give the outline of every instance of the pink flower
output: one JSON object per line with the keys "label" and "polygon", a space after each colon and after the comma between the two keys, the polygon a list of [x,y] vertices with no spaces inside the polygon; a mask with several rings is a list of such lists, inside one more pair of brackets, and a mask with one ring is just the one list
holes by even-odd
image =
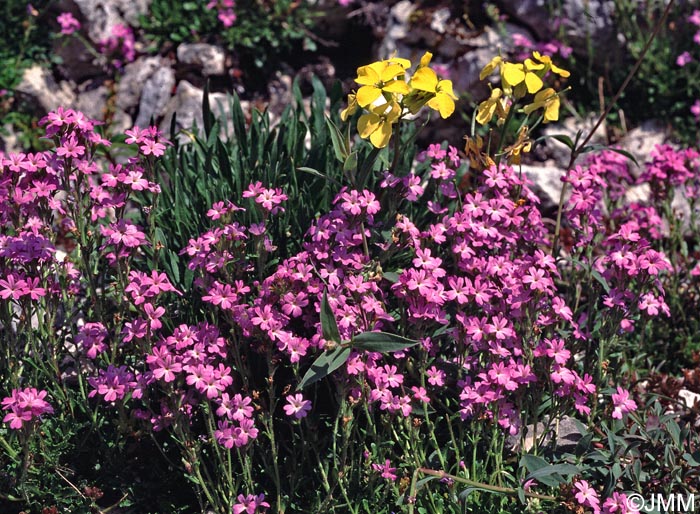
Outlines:
{"label": "pink flower", "polygon": [[304,400],[302,393],[287,396],[287,404],[283,408],[287,415],[296,419],[300,419],[306,417],[311,408],[311,402],[308,400]]}
{"label": "pink flower", "polygon": [[690,111],[693,115],[695,117],[696,121],[700,121],[700,99],[697,99],[694,104],[691,106]]}
{"label": "pink flower", "polygon": [[614,409],[612,414],[612,418],[617,419],[622,419],[624,413],[625,414],[631,412],[637,409],[637,406],[635,402],[629,398],[630,392],[618,386],[617,389],[617,393],[612,394]]}
{"label": "pink flower", "polygon": [[381,473],[382,478],[393,481],[397,480],[397,475],[394,473],[397,468],[391,467],[389,459],[386,459],[385,463],[382,465],[374,463],[372,465],[372,469],[376,471]]}
{"label": "pink flower", "polygon": [[81,25],[79,21],[69,12],[64,12],[58,16],[57,20],[61,27],[61,34],[69,35],[80,29]]}
{"label": "pink flower", "polygon": [[593,510],[594,514],[600,514],[600,502],[596,491],[590,486],[588,482],[584,480],[579,481],[574,483],[574,487],[576,492],[575,497],[579,504],[585,507],[589,507]]}
{"label": "pink flower", "polygon": [[683,67],[692,61],[692,57],[688,51],[685,51],[676,57],[676,63],[679,67]]}
{"label": "pink flower", "polygon": [[264,494],[256,495],[250,495],[245,496],[241,494],[237,496],[237,502],[232,509],[233,514],[255,514],[259,509],[265,509],[271,507],[268,503],[264,501]]}

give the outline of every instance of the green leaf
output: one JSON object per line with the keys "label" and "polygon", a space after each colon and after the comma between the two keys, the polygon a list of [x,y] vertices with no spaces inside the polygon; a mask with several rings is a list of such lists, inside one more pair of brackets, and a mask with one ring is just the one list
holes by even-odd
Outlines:
{"label": "green leaf", "polygon": [[566,146],[573,151],[575,147],[574,143],[569,136],[561,134],[559,135],[550,135],[542,136],[535,141],[538,142],[543,141],[547,139],[554,139],[560,142]]}
{"label": "green leaf", "polygon": [[332,350],[326,351],[317,358],[306,373],[297,387],[298,391],[322,379],[343,365],[347,360],[351,352],[351,348],[338,346]]}
{"label": "green leaf", "polygon": [[531,472],[525,479],[525,481],[532,479],[534,479],[543,484],[553,487],[557,486],[568,481],[561,476],[564,475],[569,475],[569,476],[578,474],[582,471],[578,467],[572,464],[562,463],[563,464],[548,465]]}
{"label": "green leaf", "polygon": [[344,136],[330,118],[326,115],[325,120],[330,133],[334,152],[337,160],[343,163],[348,159],[349,153],[349,147],[346,147]]}
{"label": "green leaf", "polygon": [[353,151],[348,155],[343,164],[343,170],[347,172],[353,171],[357,169],[358,160],[358,156],[357,151]]}
{"label": "green leaf", "polygon": [[352,343],[353,347],[368,351],[384,353],[389,353],[403,350],[416,345],[420,342],[409,339],[393,334],[382,332],[364,332],[354,337]]}
{"label": "green leaf", "polygon": [[333,312],[327,299],[327,293],[324,291],[323,297],[321,303],[321,308],[320,317],[323,336],[326,341],[332,341],[339,345],[341,342],[339,331]]}

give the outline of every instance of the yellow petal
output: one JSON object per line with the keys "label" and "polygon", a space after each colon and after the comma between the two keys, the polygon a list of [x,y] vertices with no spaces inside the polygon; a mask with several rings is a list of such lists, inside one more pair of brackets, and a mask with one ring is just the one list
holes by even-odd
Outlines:
{"label": "yellow petal", "polygon": [[386,63],[397,64],[401,66],[405,69],[411,68],[411,64],[410,60],[403,58],[399,58],[393,56],[386,61],[385,60]]}
{"label": "yellow petal", "polygon": [[389,82],[382,87],[382,91],[393,93],[402,94],[406,95],[411,92],[408,84],[402,80],[397,80]]}
{"label": "yellow petal", "polygon": [[488,123],[491,120],[496,109],[496,101],[489,99],[479,104],[477,112],[476,120],[479,124],[484,125]]}
{"label": "yellow petal", "polygon": [[545,68],[545,65],[540,63],[536,63],[536,62],[528,58],[526,59],[525,59],[524,63],[526,70],[541,70]]}
{"label": "yellow petal", "polygon": [[457,100],[457,96],[454,94],[451,80],[444,79],[446,80],[440,80],[436,89],[438,92],[442,92],[450,96],[453,100]]}
{"label": "yellow petal", "polygon": [[429,65],[433,55],[431,52],[427,52],[421,57],[420,62],[418,67],[419,69],[425,67]]}
{"label": "yellow petal", "polygon": [[438,83],[438,78],[435,72],[430,68],[425,67],[417,69],[410,81],[411,86],[415,89],[435,93]]}
{"label": "yellow petal", "polygon": [[502,67],[502,75],[503,81],[509,86],[515,86],[525,80],[525,72],[521,63],[505,63]]}
{"label": "yellow petal", "polygon": [[340,114],[342,121],[347,121],[348,117],[355,113],[358,107],[358,104],[356,99],[356,95],[352,93],[348,95],[348,106],[342,110]]}
{"label": "yellow petal", "polygon": [[387,122],[383,122],[370,136],[370,140],[373,145],[378,148],[382,148],[386,147],[390,140],[392,133],[392,124]]}
{"label": "yellow petal", "polygon": [[559,113],[560,101],[558,96],[554,96],[552,99],[547,102],[544,114],[544,124],[552,121],[557,121],[559,117]]}
{"label": "yellow petal", "polygon": [[357,77],[355,80],[355,82],[361,85],[372,85],[376,84],[380,82],[381,78],[380,74],[383,67],[375,66],[379,63],[373,63],[370,65],[363,66],[357,69]]}
{"label": "yellow petal", "polygon": [[381,73],[381,82],[388,82],[405,73],[405,69],[398,64],[389,64]]}
{"label": "yellow petal", "polygon": [[361,107],[365,107],[373,103],[375,100],[381,96],[381,90],[373,85],[365,85],[358,90],[356,97],[357,102]]}
{"label": "yellow petal", "polygon": [[529,93],[533,94],[540,90],[544,86],[543,82],[537,74],[529,72],[525,74],[525,82]]}
{"label": "yellow petal", "polygon": [[495,56],[490,62],[486,64],[482,70],[479,77],[482,81],[495,70],[499,66],[503,63],[501,56]]}
{"label": "yellow petal", "polygon": [[447,118],[454,112],[455,108],[455,104],[451,97],[445,93],[440,92],[427,103],[428,106],[438,111],[443,119]]}
{"label": "yellow petal", "polygon": [[381,123],[381,117],[373,113],[366,113],[361,116],[358,121],[358,131],[361,137],[365,139],[378,129]]}
{"label": "yellow petal", "polygon": [[564,69],[560,68],[552,63],[551,68],[554,73],[556,73],[562,77],[567,78],[570,76],[570,72]]}

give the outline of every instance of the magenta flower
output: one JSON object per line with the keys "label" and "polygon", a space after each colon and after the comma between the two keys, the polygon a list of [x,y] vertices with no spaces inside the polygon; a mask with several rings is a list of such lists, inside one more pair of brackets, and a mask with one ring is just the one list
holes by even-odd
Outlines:
{"label": "magenta flower", "polygon": [[596,491],[590,486],[588,482],[584,480],[581,480],[574,483],[574,487],[576,492],[575,497],[579,504],[585,507],[589,507],[593,510],[594,514],[600,514],[600,502]]}
{"label": "magenta flower", "polygon": [[691,105],[690,111],[693,115],[694,116],[696,121],[700,121],[700,99],[696,100],[692,106]]}
{"label": "magenta flower", "polygon": [[687,51],[685,51],[676,57],[676,63],[679,67],[683,67],[689,63],[693,60],[691,54]]}
{"label": "magenta flower", "polygon": [[3,422],[10,424],[10,428],[16,430],[21,429],[24,424],[29,422],[35,418],[39,418],[44,414],[49,414],[53,413],[53,409],[49,403],[44,400],[48,393],[46,391],[28,387],[22,390],[14,389],[9,397],[5,397],[2,401],[2,409],[11,411],[3,417]]}
{"label": "magenta flower", "polygon": [[61,27],[61,34],[69,35],[80,29],[81,25],[79,21],[69,12],[64,12],[58,16],[57,20]]}
{"label": "magenta flower", "polygon": [[302,393],[287,396],[287,404],[283,408],[287,416],[293,417],[296,419],[300,419],[306,417],[311,408],[311,402],[308,400],[304,400]]}
{"label": "magenta flower", "polygon": [[624,413],[625,414],[631,412],[637,409],[637,405],[630,397],[630,392],[618,386],[617,389],[617,393],[612,394],[614,409],[612,414],[612,418],[617,419],[622,419]]}
{"label": "magenta flower", "polygon": [[397,478],[395,472],[397,468],[391,467],[389,459],[386,459],[385,463],[382,465],[374,463],[372,464],[372,468],[374,471],[381,472],[381,477],[394,482]]}

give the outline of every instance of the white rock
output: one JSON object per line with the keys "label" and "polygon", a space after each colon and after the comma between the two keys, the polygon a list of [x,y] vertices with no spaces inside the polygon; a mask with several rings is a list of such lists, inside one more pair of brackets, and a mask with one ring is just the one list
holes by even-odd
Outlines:
{"label": "white rock", "polygon": [[49,70],[38,65],[35,65],[25,70],[21,83],[17,86],[16,90],[21,93],[31,97],[35,99],[42,109],[48,112],[54,110],[60,106],[66,106],[73,105],[75,99],[75,95],[70,84],[64,81],[57,84]]}
{"label": "white rock", "polygon": [[202,72],[205,76],[217,76],[225,74],[225,53],[223,48],[216,46],[203,43],[196,43],[192,44],[180,44],[177,49],[177,57],[179,62],[200,68]]}
{"label": "white rock", "polygon": [[84,20],[90,39],[96,43],[108,38],[111,34],[113,27],[119,24],[127,24],[133,26],[138,26],[139,15],[147,15],[151,0],[73,0],[80,10]]}
{"label": "white rock", "polygon": [[150,125],[151,119],[157,120],[164,113],[170,99],[172,90],[175,84],[175,75],[173,70],[169,67],[161,67],[154,72],[149,78],[144,85],[139,105],[139,110],[135,125],[141,127],[146,127]]}

